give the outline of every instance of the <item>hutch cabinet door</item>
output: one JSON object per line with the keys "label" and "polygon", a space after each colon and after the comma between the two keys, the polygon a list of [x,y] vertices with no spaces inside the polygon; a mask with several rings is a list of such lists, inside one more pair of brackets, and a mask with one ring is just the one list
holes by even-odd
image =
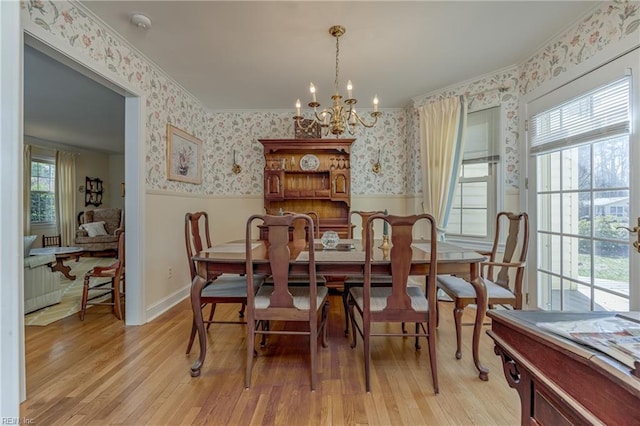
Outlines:
{"label": "hutch cabinet door", "polygon": [[350,180],[350,171],[343,169],[341,170],[332,170],[331,173],[331,199],[337,199],[350,200],[350,190],[349,186]]}
{"label": "hutch cabinet door", "polygon": [[280,170],[264,170],[264,184],[265,198],[275,200],[280,200],[284,199],[284,171]]}

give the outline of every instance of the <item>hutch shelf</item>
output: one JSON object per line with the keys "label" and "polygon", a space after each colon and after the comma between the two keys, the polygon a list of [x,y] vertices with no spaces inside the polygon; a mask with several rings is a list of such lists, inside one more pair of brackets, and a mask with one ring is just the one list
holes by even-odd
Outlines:
{"label": "hutch shelf", "polygon": [[[264,174],[264,207],[267,214],[278,214],[279,210],[301,212],[316,211],[320,218],[320,233],[330,230],[337,231],[341,238],[348,238],[348,216],[350,208],[350,148],[355,139],[260,139],[259,142],[263,145],[265,165]],[[261,227],[260,238],[267,239],[266,230]]]}

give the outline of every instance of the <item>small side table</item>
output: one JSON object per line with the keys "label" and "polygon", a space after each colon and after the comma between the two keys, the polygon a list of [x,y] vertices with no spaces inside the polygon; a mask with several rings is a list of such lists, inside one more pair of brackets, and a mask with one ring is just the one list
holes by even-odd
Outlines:
{"label": "small side table", "polygon": [[46,247],[44,248],[37,248],[31,249],[30,254],[31,256],[38,255],[55,255],[56,259],[55,264],[51,266],[51,271],[59,271],[67,278],[71,280],[75,280],[76,276],[70,274],[71,268],[63,263],[64,260],[74,257],[78,259],[80,255],[84,250],[82,247]]}

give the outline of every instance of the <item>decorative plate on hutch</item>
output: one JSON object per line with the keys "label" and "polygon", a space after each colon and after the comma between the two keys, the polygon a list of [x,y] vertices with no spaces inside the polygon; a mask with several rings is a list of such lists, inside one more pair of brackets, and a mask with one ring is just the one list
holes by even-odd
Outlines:
{"label": "decorative plate on hutch", "polygon": [[318,169],[320,164],[318,157],[313,154],[305,154],[300,160],[300,168],[304,171],[314,171]]}

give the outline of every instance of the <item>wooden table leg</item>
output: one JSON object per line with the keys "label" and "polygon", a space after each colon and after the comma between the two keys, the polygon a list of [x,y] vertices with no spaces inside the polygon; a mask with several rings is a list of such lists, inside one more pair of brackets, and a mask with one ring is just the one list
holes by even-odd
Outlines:
{"label": "wooden table leg", "polygon": [[479,372],[479,378],[484,381],[488,381],[488,377],[489,369],[481,364],[479,357],[479,351],[480,337],[487,306],[487,301],[486,288],[482,279],[476,276],[476,278],[471,280],[471,283],[475,290],[477,303],[475,325],[474,323],[473,341],[472,350],[474,363]]}
{"label": "wooden table leg", "polygon": [[191,290],[191,304],[193,312],[193,316],[197,329],[200,348],[200,354],[198,360],[191,366],[191,377],[198,377],[201,372],[201,368],[204,362],[206,355],[206,336],[201,306],[201,293],[203,288],[206,283],[205,279],[198,275],[197,274],[192,283]]}
{"label": "wooden table leg", "polygon": [[70,275],[71,268],[68,266],[63,264],[63,262],[64,258],[60,257],[56,257],[56,261],[54,265],[50,267],[52,271],[56,271],[60,272],[67,278],[71,280],[75,280],[77,276],[73,275]]}

